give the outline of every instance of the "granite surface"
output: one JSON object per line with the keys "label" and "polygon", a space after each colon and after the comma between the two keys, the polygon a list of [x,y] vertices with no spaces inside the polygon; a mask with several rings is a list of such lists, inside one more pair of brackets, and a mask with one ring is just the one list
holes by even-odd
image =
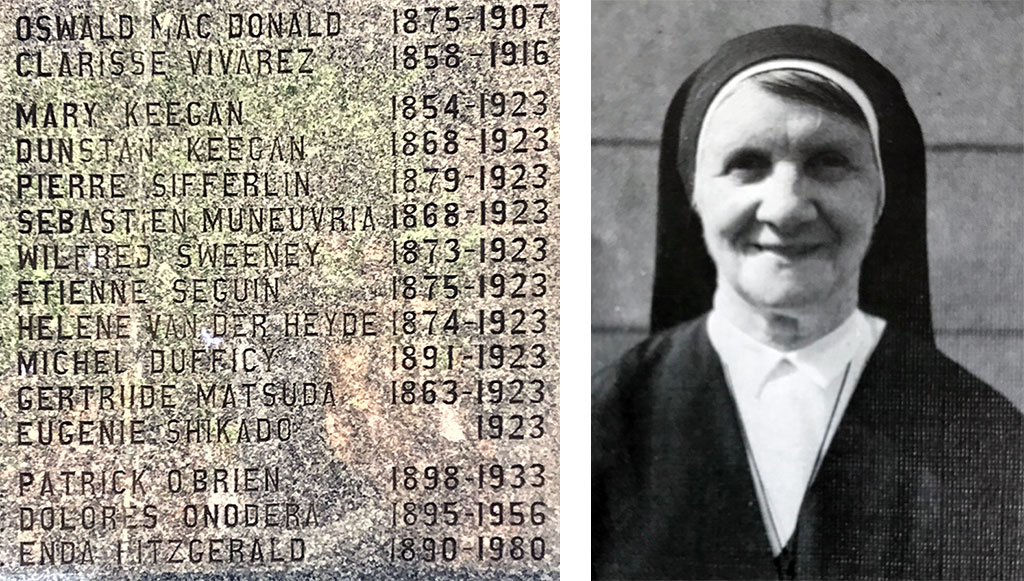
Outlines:
{"label": "granite surface", "polygon": [[[408,3],[312,0],[216,2],[189,0],[17,0],[0,6],[3,163],[0,167],[0,290],[10,298],[0,316],[0,418],[0,576],[40,579],[119,578],[553,579],[558,577],[558,5],[549,1],[543,27],[532,8],[523,29],[508,28],[481,32],[475,4],[452,2],[461,29],[447,34],[425,30],[432,14],[420,5],[416,33],[397,33]],[[461,95],[459,112],[424,120],[425,94]],[[490,42],[512,43],[531,64],[487,66]],[[509,94],[508,110],[482,119],[476,99],[498,92]],[[516,128],[524,129],[527,151],[498,152],[495,129],[506,130],[510,146]],[[392,97],[417,101],[414,119],[392,114]],[[459,152],[432,152],[430,139],[443,150],[447,131],[458,132]],[[512,93],[528,95],[527,116],[512,116]],[[523,165],[530,189],[512,189],[513,164]],[[459,382],[456,401],[445,403],[445,379]],[[58,24],[75,17],[69,38],[57,39]],[[445,224],[446,204],[457,204],[458,224]],[[508,220],[498,223],[495,202],[507,204]],[[513,208],[524,209],[529,222],[512,224]],[[507,182],[492,173],[495,164],[509,167]],[[460,170],[458,188],[447,177],[444,167]],[[413,539],[413,555],[403,559],[403,539]],[[84,175],[82,188],[70,188],[72,174]],[[416,387],[402,404],[404,382]],[[417,222],[402,222],[406,206]],[[522,398],[532,384],[537,401]],[[413,66],[403,64],[411,45]]]}

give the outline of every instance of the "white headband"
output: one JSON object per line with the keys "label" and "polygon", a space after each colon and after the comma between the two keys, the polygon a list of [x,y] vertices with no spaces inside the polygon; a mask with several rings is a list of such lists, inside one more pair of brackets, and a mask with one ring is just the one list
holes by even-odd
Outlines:
{"label": "white headband", "polygon": [[701,142],[700,138],[706,129],[710,118],[727,96],[731,94],[740,83],[749,78],[768,71],[788,69],[802,70],[819,75],[835,83],[847,93],[859,107],[867,122],[880,179],[880,195],[876,219],[880,216],[885,202],[885,176],[881,158],[878,121],[873,106],[864,91],[848,76],[826,65],[813,61],[797,59],[779,59],[759,63],[740,72],[731,78],[726,83],[716,94],[709,106],[703,119],[697,145],[697,155],[694,159],[699,159]]}

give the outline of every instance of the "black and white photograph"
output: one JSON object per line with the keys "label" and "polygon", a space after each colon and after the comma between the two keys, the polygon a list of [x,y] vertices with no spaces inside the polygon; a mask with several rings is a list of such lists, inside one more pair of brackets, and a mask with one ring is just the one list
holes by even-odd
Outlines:
{"label": "black and white photograph", "polygon": [[1019,2],[861,2],[812,0],[776,2],[594,2],[591,25],[591,367],[591,572],[594,579],[1020,579],[1024,574],[1024,250],[1019,240],[1024,227],[1023,5]]}

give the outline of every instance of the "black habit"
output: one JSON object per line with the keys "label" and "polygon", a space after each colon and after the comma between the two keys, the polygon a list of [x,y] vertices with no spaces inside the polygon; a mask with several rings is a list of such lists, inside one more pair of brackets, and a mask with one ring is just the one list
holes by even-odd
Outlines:
{"label": "black habit", "polygon": [[796,557],[781,574],[772,555],[748,463],[737,409],[706,331],[706,316],[649,338],[596,378],[592,407],[592,550],[595,579],[771,579],[790,576],[803,579],[1024,579],[1024,418],[1006,399],[919,338],[888,328],[869,360],[819,472],[803,503],[794,538],[787,549]]}

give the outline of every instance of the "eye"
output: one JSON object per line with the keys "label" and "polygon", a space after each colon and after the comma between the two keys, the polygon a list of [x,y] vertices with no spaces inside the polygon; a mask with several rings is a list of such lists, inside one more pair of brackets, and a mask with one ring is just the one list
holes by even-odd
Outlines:
{"label": "eye", "polygon": [[748,183],[760,180],[770,172],[772,163],[768,155],[761,152],[746,150],[741,150],[729,158],[726,163],[724,168],[723,175],[727,175],[736,179],[743,183]]}
{"label": "eye", "polygon": [[823,181],[838,181],[843,179],[851,172],[855,169],[849,157],[840,151],[832,150],[814,153],[806,162],[806,168],[807,174],[816,179]]}

